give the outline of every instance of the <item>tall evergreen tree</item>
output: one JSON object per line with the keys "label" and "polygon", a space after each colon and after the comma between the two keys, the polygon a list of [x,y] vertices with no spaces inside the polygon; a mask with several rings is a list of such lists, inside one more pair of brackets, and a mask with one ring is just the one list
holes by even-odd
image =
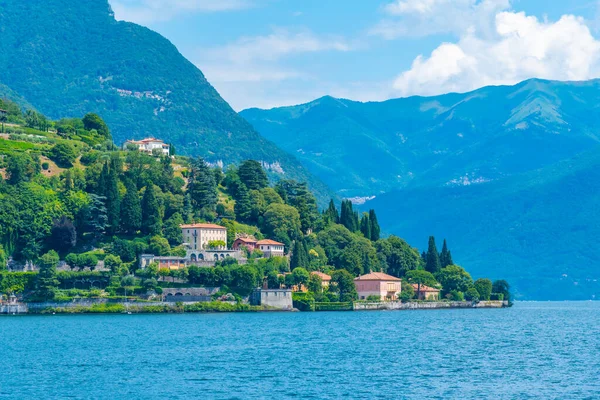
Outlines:
{"label": "tall evergreen tree", "polygon": [[142,230],[145,234],[154,235],[160,235],[162,231],[162,220],[160,203],[155,193],[156,189],[152,183],[148,183],[142,201]]}
{"label": "tall evergreen tree", "polygon": [[188,193],[190,194],[193,205],[199,209],[206,209],[213,210],[218,202],[217,191],[217,187],[215,181],[214,173],[212,171],[202,158],[197,158],[192,163],[189,179],[188,188]]}
{"label": "tall evergreen tree", "polygon": [[446,239],[444,239],[443,243],[443,247],[441,252],[440,255],[440,259],[441,267],[444,268],[449,265],[453,265],[453,261],[452,258],[451,253],[448,249]]}
{"label": "tall evergreen tree", "polygon": [[301,240],[299,239],[295,241],[292,254],[290,261],[290,266],[292,270],[298,267],[304,268],[308,267],[309,262],[308,261],[308,255],[305,247]]}
{"label": "tall evergreen tree", "polygon": [[120,196],[118,188],[118,177],[117,168],[113,165],[109,168],[108,163],[104,165],[107,169],[107,173],[103,170],[105,182],[104,195],[106,198],[106,205],[108,221],[107,231],[113,235],[119,228],[120,214]]}
{"label": "tall evergreen tree", "polygon": [[340,219],[340,223],[346,227],[346,228],[352,232],[356,232],[359,227],[357,219],[357,216],[353,210],[352,202],[349,200],[343,200],[342,202]]}
{"label": "tall evergreen tree", "polygon": [[371,227],[370,232],[371,230],[371,240],[374,241],[378,241],[380,238],[380,228],[375,211],[375,210],[371,209],[369,212],[369,220]]}
{"label": "tall evergreen tree", "polygon": [[237,195],[236,202],[234,208],[235,215],[237,220],[241,222],[247,222],[251,218],[252,210],[252,203],[250,197],[249,191],[245,184],[241,183],[237,190]]}
{"label": "tall evergreen tree", "polygon": [[326,222],[331,223],[338,224],[340,219],[339,213],[337,209],[333,200],[334,199],[331,199],[327,210],[325,210],[324,215]]}
{"label": "tall evergreen tree", "polygon": [[141,204],[136,185],[131,179],[127,179],[125,183],[126,188],[126,192],[121,205],[121,224],[123,231],[130,233],[134,233],[141,228],[142,220],[142,211]]}
{"label": "tall evergreen tree", "polygon": [[364,212],[360,222],[360,230],[366,239],[372,240],[371,223],[370,221],[369,214]]}
{"label": "tall evergreen tree", "polygon": [[259,190],[268,186],[268,179],[267,175],[265,171],[260,163],[254,160],[246,160],[240,164],[238,170],[238,174],[239,178],[244,185],[250,190]]}
{"label": "tall evergreen tree", "polygon": [[57,278],[57,268],[59,261],[59,255],[54,251],[52,250],[40,257],[37,263],[40,269],[37,277],[36,288],[36,293],[37,297],[43,300],[50,300],[54,298],[59,282]]}
{"label": "tall evergreen tree", "polygon": [[426,262],[425,269],[433,274],[437,272],[441,269],[441,265],[438,251],[436,245],[434,236],[430,236],[429,241]]}

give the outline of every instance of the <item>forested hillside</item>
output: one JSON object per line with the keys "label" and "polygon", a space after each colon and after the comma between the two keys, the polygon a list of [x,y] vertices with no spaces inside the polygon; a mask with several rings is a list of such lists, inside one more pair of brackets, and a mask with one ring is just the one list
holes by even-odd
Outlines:
{"label": "forested hillside", "polygon": [[[5,84],[39,111],[55,119],[67,115],[83,115],[88,112],[96,112],[111,125],[114,141],[119,144],[125,140],[154,136],[173,144],[178,153],[204,157],[208,162],[226,165],[250,158],[260,160],[274,179],[295,179],[306,181],[324,204],[329,194],[328,190],[319,180],[311,176],[295,159],[261,136],[223,100],[197,67],[184,58],[167,39],[148,29],[131,23],[115,21],[107,0],[74,1],[70,0],[0,0],[0,84]],[[0,93],[9,93],[0,87]]]}
{"label": "forested hillside", "polygon": [[[438,252],[434,239],[430,237],[428,250],[422,254],[396,235],[383,238],[375,210],[360,214],[349,201],[342,202],[340,210],[332,199],[327,209],[320,212],[314,195],[303,182],[286,179],[270,186],[266,171],[258,161],[247,160],[224,171],[219,167],[211,167],[201,158],[172,157],[158,152],[152,155],[133,150],[121,151],[112,144],[109,126],[96,114],[88,113],[82,118],[69,118],[53,121],[34,111],[23,112],[15,103],[2,99],[0,107],[9,112],[3,119],[0,148],[0,269],[18,269],[25,264],[38,266],[39,272],[0,272],[0,292],[18,294],[32,300],[71,300],[74,296],[111,297],[126,295],[151,296],[168,284],[163,278],[171,277],[187,284],[221,288],[225,295],[246,296],[265,279],[270,287],[308,285],[312,298],[322,301],[345,302],[356,300],[353,278],[374,271],[384,271],[412,283],[440,287],[444,296],[457,300],[490,299],[493,282],[485,280],[474,281],[464,269],[455,264],[445,241],[442,251]],[[227,228],[227,242],[219,245],[231,247],[238,236],[273,239],[282,243],[290,257],[263,258],[259,250],[247,254],[247,264],[241,265],[233,258],[219,261],[215,268],[188,267],[175,270],[160,270],[156,264],[141,270],[139,260],[141,254],[150,253],[159,256],[185,256],[181,225],[193,222],[213,222]],[[308,271],[329,272],[336,284],[326,291]],[[78,279],[94,279],[102,288],[95,290],[78,290],[73,286]],[[494,287],[508,299],[508,286],[500,280]],[[402,290],[405,301],[414,295],[411,285]],[[61,259],[67,263],[59,273],[56,269]]]}

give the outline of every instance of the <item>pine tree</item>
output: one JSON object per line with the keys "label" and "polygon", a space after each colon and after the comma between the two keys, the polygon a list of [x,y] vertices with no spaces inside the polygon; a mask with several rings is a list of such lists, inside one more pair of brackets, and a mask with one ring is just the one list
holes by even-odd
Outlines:
{"label": "pine tree", "polygon": [[378,241],[380,238],[380,228],[375,211],[375,210],[371,209],[369,212],[369,219],[371,226],[371,240],[374,241]]}
{"label": "pine tree", "polygon": [[242,183],[238,186],[236,202],[234,208],[236,219],[240,222],[244,222],[248,221],[251,217],[252,211],[252,203],[250,197],[248,188]]}
{"label": "pine tree", "polygon": [[360,230],[364,236],[366,238],[370,240],[371,240],[372,235],[371,230],[371,224],[368,213],[363,213],[363,215],[360,222]]}
{"label": "pine tree", "polygon": [[107,231],[113,235],[119,228],[120,212],[120,197],[118,187],[118,178],[117,169],[113,166],[112,168],[108,167],[108,163],[104,165],[109,170],[105,176],[105,180],[106,186],[104,190],[104,195],[106,198],[106,204],[108,223]]}
{"label": "pine tree", "polygon": [[265,171],[260,163],[254,160],[246,160],[240,164],[238,170],[238,174],[239,178],[244,185],[250,190],[259,190],[268,186],[268,179],[267,175]]}
{"label": "pine tree", "polygon": [[217,189],[213,172],[211,170],[201,157],[192,162],[188,186],[188,193],[190,193],[192,203],[196,208],[201,209],[205,208],[211,210],[215,208],[218,200],[217,193]]}
{"label": "pine tree", "polygon": [[139,196],[136,185],[131,179],[127,179],[125,183],[126,188],[126,192],[121,205],[121,224],[123,231],[130,233],[134,233],[141,228],[142,218],[142,210]]}
{"label": "pine tree", "polygon": [[432,236],[430,236],[429,241],[426,262],[425,269],[432,273],[436,273],[441,269],[441,265],[438,251],[435,242],[435,238]]}
{"label": "pine tree", "polygon": [[448,249],[446,239],[444,239],[443,243],[443,247],[441,252],[440,255],[440,259],[441,267],[444,268],[449,265],[453,265],[453,261],[452,258],[451,253]]}
{"label": "pine tree", "polygon": [[149,183],[146,187],[142,202],[142,231],[147,234],[152,235],[160,235],[162,230],[162,221],[160,203],[156,196],[155,190],[156,190],[153,184]]}

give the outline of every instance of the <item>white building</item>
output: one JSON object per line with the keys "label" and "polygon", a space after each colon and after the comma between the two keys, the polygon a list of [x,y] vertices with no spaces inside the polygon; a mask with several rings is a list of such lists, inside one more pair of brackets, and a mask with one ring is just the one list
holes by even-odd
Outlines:
{"label": "white building", "polygon": [[138,150],[148,154],[152,154],[154,149],[159,149],[162,153],[164,155],[168,156],[170,153],[170,146],[163,141],[158,139],[152,138],[147,138],[139,141],[129,140],[124,143],[123,148],[125,150],[127,150],[128,146],[131,145],[137,146]]}
{"label": "white building", "polygon": [[270,239],[261,240],[256,243],[256,248],[260,249],[263,253],[265,257],[275,257],[279,256],[280,257],[284,256],[284,244]]}
{"label": "white building", "polygon": [[220,241],[224,242],[225,246],[218,246],[219,250],[226,250],[227,236],[227,228],[215,224],[199,223],[195,224],[191,224],[181,225],[183,235],[184,243],[188,245],[191,250],[205,250],[210,249],[209,242]]}

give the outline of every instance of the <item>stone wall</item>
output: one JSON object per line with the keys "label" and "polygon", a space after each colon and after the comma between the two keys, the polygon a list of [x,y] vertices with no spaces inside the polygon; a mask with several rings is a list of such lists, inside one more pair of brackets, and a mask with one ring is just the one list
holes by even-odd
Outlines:
{"label": "stone wall", "polygon": [[468,308],[500,308],[509,306],[507,302],[499,301],[485,301],[474,304],[470,302],[409,302],[405,303],[399,302],[354,302],[354,310],[403,310],[426,309],[445,309]]}
{"label": "stone wall", "polygon": [[5,314],[9,315],[18,314],[24,314],[28,312],[28,308],[26,304],[22,303],[18,303],[14,304],[4,304],[0,305],[0,315]]}

